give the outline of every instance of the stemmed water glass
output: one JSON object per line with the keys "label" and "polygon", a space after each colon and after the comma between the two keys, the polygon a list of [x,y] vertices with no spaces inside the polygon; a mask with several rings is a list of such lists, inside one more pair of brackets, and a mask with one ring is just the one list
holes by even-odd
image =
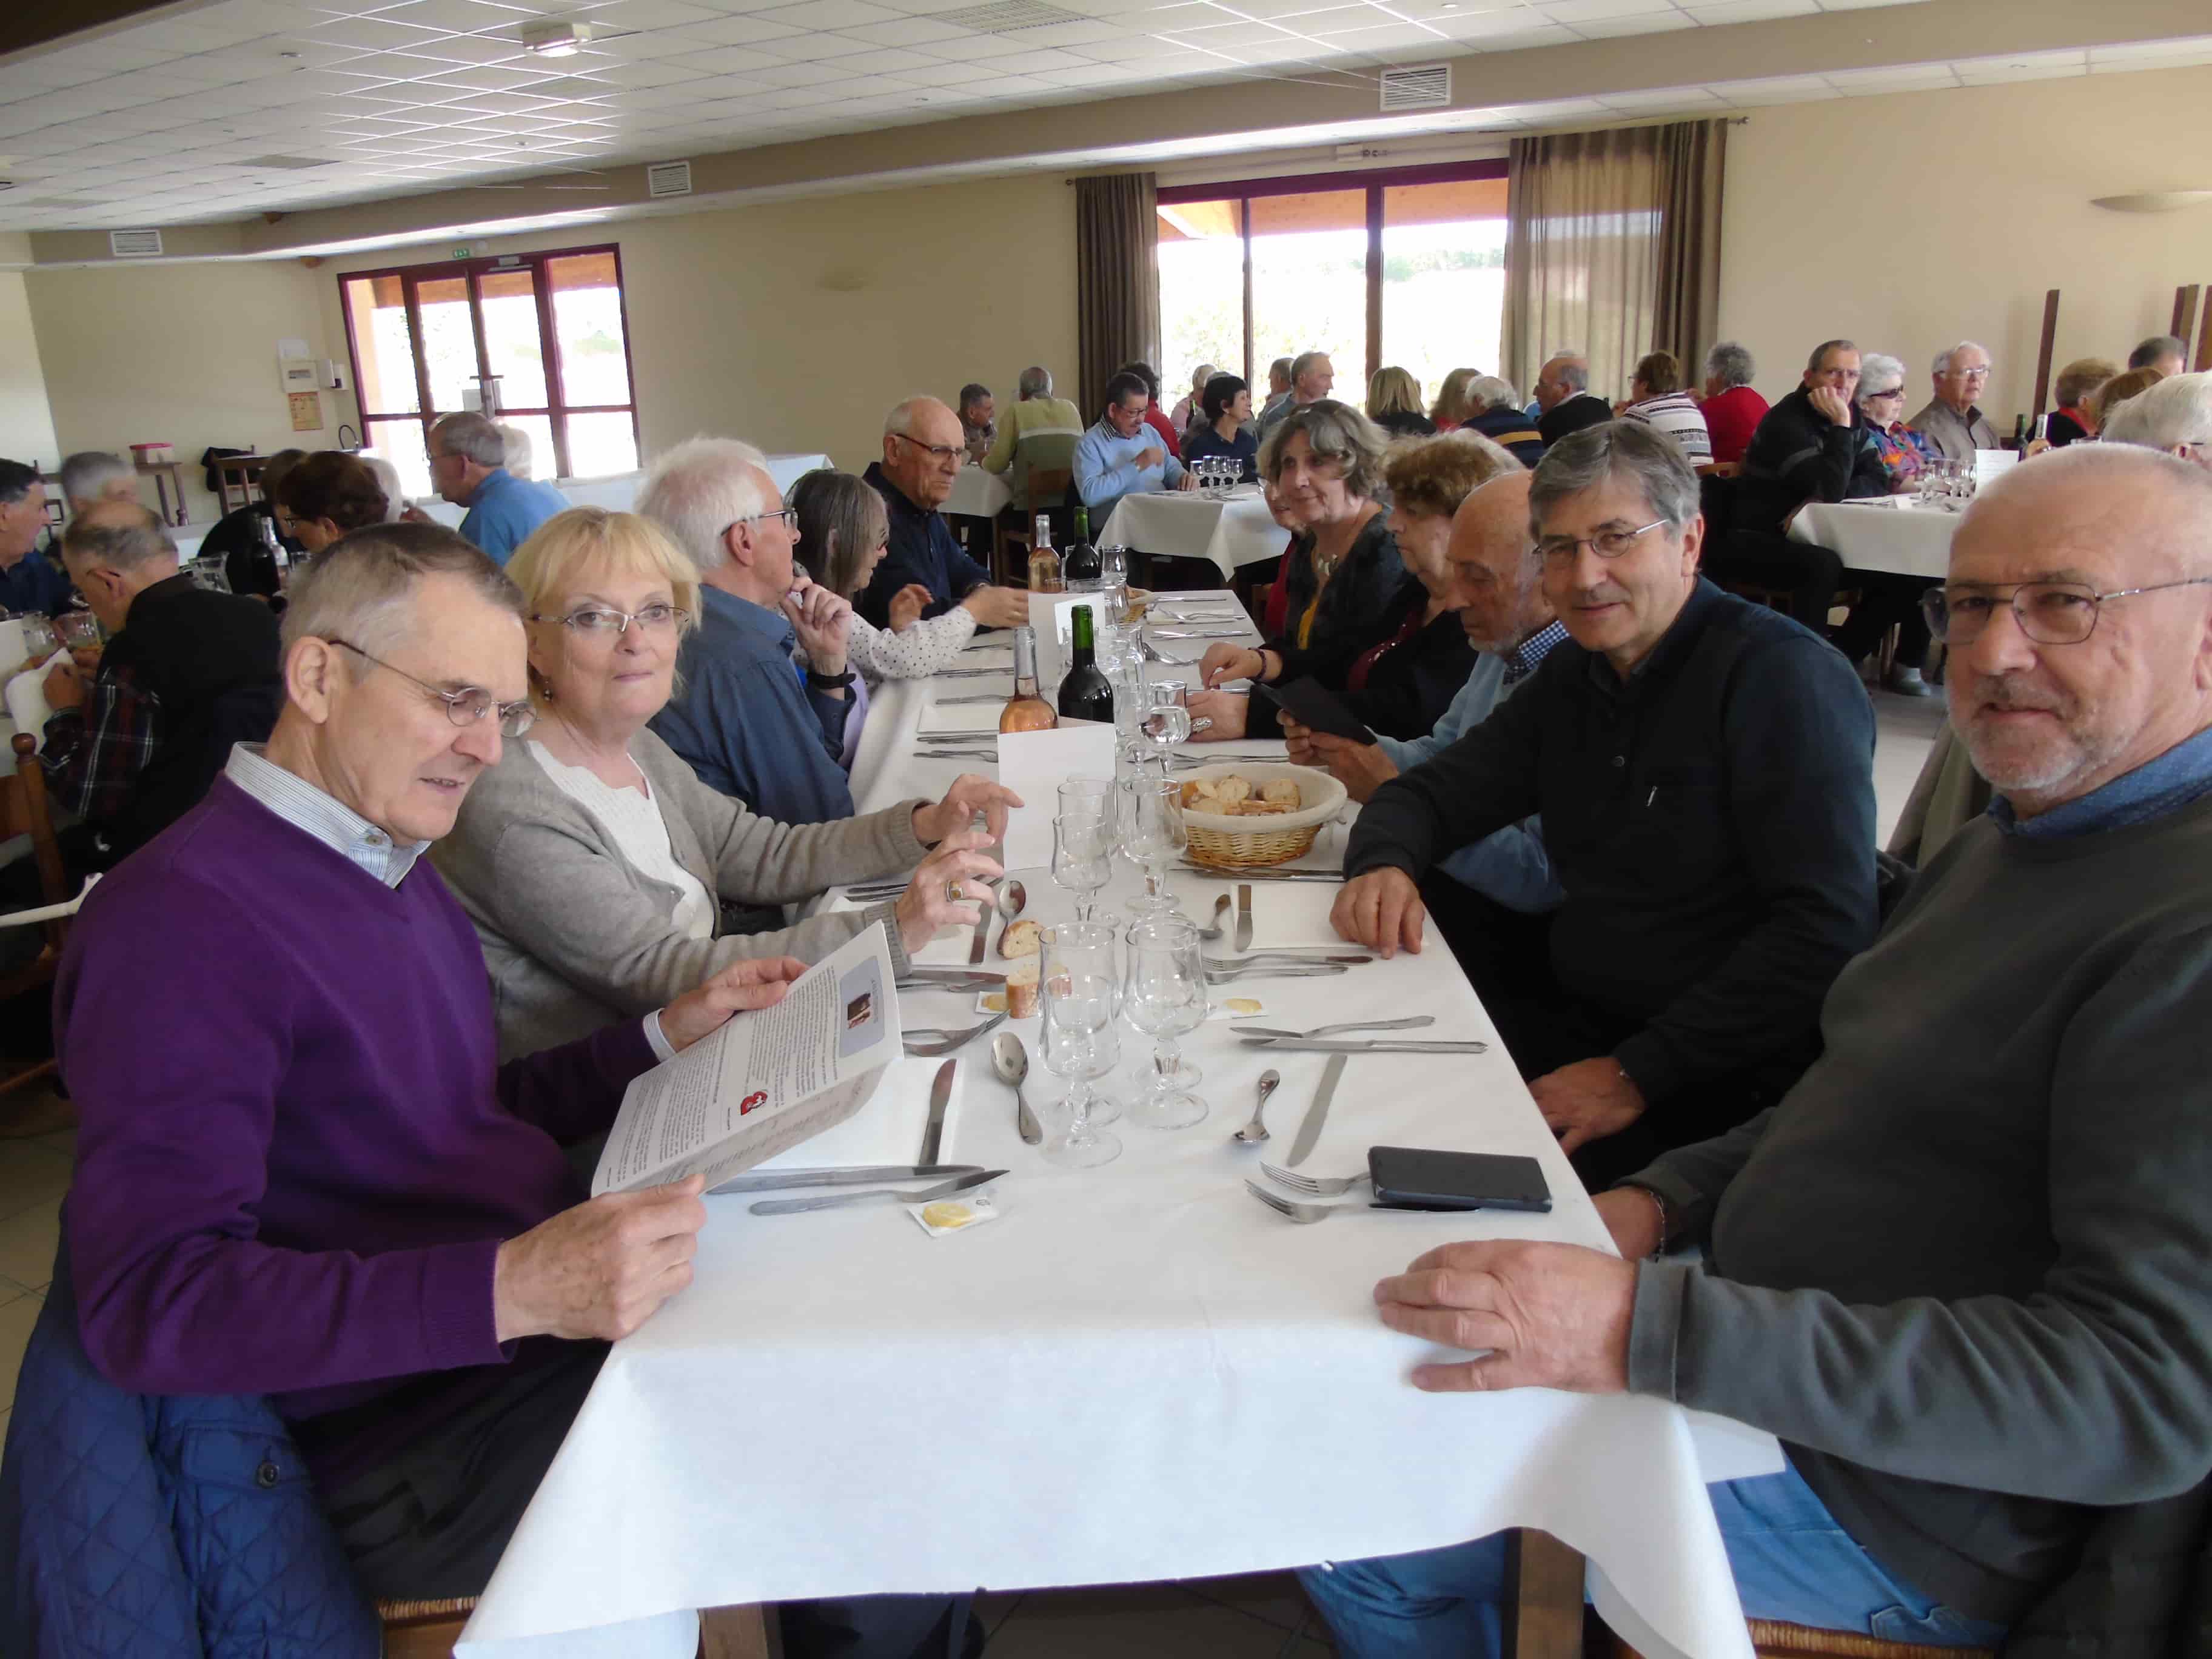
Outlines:
{"label": "stemmed water glass", "polygon": [[1121,1059],[1115,1024],[1119,986],[1115,966],[1115,928],[1105,923],[1078,922],[1049,929],[1043,945],[1040,988],[1043,1064],[1048,1071],[1070,1081],[1066,1126],[1046,1143],[1042,1153],[1048,1161],[1068,1167],[1091,1168],[1113,1161],[1122,1152],[1120,1138],[1096,1127],[1098,1098],[1090,1085],[1112,1071]]}
{"label": "stemmed water glass", "polygon": [[1191,737],[1192,723],[1188,706],[1188,686],[1184,682],[1168,680],[1158,682],[1147,688],[1146,701],[1139,724],[1139,735],[1158,757],[1160,778],[1166,778],[1170,758],[1176,748]]}
{"label": "stemmed water glass", "polygon": [[1111,879],[1112,827],[1110,819],[1096,814],[1063,814],[1054,818],[1050,870],[1054,884],[1077,895],[1076,916],[1080,922],[1093,921],[1097,895]]}
{"label": "stemmed water glass", "polygon": [[1180,784],[1139,771],[1120,781],[1120,811],[1116,830],[1118,848],[1145,874],[1146,893],[1129,902],[1127,908],[1141,918],[1175,913],[1177,901],[1166,889],[1165,861],[1188,847]]}
{"label": "stemmed water glass", "polygon": [[1129,1105],[1130,1121],[1163,1130],[1187,1127],[1203,1121],[1207,1104],[1191,1091],[1203,1074],[1182,1060],[1176,1039],[1198,1028],[1208,1012],[1200,942],[1195,927],[1183,916],[1170,915],[1139,921],[1129,930],[1123,1004],[1133,1025],[1155,1040],[1152,1083],[1146,1095]]}
{"label": "stemmed water glass", "polygon": [[1113,779],[1080,776],[1067,778],[1058,786],[1058,817],[1091,817],[1111,821],[1115,786]]}

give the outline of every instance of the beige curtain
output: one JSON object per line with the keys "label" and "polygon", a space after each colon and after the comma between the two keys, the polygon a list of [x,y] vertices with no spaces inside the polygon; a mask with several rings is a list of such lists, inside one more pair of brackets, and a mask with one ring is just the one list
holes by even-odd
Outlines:
{"label": "beige curtain", "polygon": [[1078,317],[1081,410],[1086,422],[1097,420],[1103,408],[1105,384],[1121,365],[1139,359],[1158,366],[1159,326],[1155,174],[1147,173],[1077,179]]}
{"label": "beige curtain", "polygon": [[1507,376],[1527,392],[1546,359],[1561,350],[1578,351],[1590,362],[1590,389],[1611,398],[1625,396],[1635,362],[1649,349],[1667,349],[1680,358],[1693,385],[1716,326],[1725,121],[1711,121],[1516,139],[1510,153],[1504,352]]}

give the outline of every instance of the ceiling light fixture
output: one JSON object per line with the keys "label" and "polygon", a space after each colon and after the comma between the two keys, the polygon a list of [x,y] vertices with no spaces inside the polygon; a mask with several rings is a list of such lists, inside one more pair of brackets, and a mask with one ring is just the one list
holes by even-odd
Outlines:
{"label": "ceiling light fixture", "polygon": [[552,58],[573,56],[592,37],[589,24],[564,21],[548,21],[526,25],[519,31],[520,42],[526,51],[537,56]]}
{"label": "ceiling light fixture", "polygon": [[2092,198],[2092,204],[2111,211],[2142,214],[2172,212],[2212,202],[2212,190],[2200,189],[2139,192]]}

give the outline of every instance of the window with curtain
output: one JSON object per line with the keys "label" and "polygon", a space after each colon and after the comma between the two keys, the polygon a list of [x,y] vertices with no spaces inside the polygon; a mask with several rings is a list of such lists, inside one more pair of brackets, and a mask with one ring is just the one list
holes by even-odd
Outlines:
{"label": "window with curtain", "polygon": [[1179,397],[1200,362],[1244,376],[1263,398],[1269,362],[1312,349],[1328,352],[1336,374],[1334,396],[1360,405],[1370,371],[1387,364],[1407,368],[1431,400],[1451,368],[1498,371],[1506,222],[1506,165],[1501,161],[1161,188],[1158,195],[1163,380]]}

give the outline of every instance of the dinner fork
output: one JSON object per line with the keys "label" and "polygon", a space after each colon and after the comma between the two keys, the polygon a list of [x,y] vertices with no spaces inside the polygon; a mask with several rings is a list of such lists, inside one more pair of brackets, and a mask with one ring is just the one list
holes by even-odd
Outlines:
{"label": "dinner fork", "polygon": [[1346,1177],[1323,1177],[1303,1174],[1262,1162],[1261,1171],[1273,1180],[1303,1194],[1317,1197],[1337,1197],[1370,1180],[1366,1172]]}
{"label": "dinner fork", "polygon": [[1434,1016],[1415,1016],[1393,1020],[1344,1022],[1324,1025],[1303,1032],[1266,1027],[1239,1025],[1231,1027],[1237,1036],[1302,1041],[1311,1041],[1356,1030],[1398,1030],[1425,1028],[1436,1023]]}
{"label": "dinner fork", "polygon": [[1007,1018],[1007,1012],[1002,1011],[973,1027],[955,1030],[940,1028],[918,1028],[902,1034],[905,1051],[909,1057],[933,1058],[948,1054],[999,1025]]}
{"label": "dinner fork", "polygon": [[1248,1179],[1244,1182],[1245,1189],[1271,1209],[1300,1224],[1311,1224],[1324,1221],[1342,1210],[1362,1207],[1355,1205],[1315,1204],[1288,1199],[1269,1191]]}

